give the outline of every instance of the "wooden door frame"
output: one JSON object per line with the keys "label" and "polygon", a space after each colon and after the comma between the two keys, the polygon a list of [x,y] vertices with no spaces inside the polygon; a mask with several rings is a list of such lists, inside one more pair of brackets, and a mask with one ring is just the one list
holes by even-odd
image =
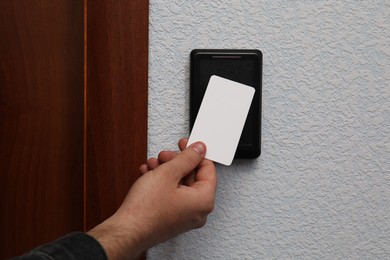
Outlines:
{"label": "wooden door frame", "polygon": [[64,234],[76,230],[88,230],[112,214],[121,203],[131,185],[139,177],[138,166],[146,160],[147,152],[148,24],[148,0],[90,0],[78,1],[60,0],[56,1],[42,0],[38,6],[34,1],[22,0],[0,1],[0,37],[5,40],[0,42],[0,135],[0,228],[0,258],[11,257]]}
{"label": "wooden door frame", "polygon": [[147,100],[148,74],[148,1],[142,0],[103,0],[96,1],[86,0],[85,9],[85,55],[86,59],[84,68],[86,101],[85,122],[85,180],[87,184],[85,194],[85,229],[90,229],[114,213],[121,203],[132,184],[139,176],[138,166],[145,162],[147,154],[147,116],[148,104]]}

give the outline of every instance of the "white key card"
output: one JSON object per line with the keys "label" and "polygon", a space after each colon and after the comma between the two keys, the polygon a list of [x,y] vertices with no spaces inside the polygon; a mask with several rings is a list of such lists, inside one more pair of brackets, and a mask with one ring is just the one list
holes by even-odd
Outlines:
{"label": "white key card", "polygon": [[238,144],[249,110],[255,92],[255,88],[214,75],[210,79],[196,119],[191,133],[189,138],[188,145],[198,141],[204,142],[207,147],[206,158],[211,160],[228,166],[232,163]]}

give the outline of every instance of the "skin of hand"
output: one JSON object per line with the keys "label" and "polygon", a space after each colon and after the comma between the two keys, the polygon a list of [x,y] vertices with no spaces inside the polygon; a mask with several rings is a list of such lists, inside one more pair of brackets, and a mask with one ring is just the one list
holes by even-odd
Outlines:
{"label": "skin of hand", "polygon": [[87,233],[100,242],[107,254],[109,259],[130,259],[134,258],[147,249],[157,244],[167,240],[181,233],[204,226],[208,215],[213,211],[217,180],[216,170],[213,162],[204,158],[206,147],[204,143],[198,141],[186,148],[187,140],[182,138],[179,142],[180,153],[169,151],[163,151],[159,153],[158,158],[150,158],[147,163],[140,166],[140,170],[143,175],[134,183],[120,207],[114,215]]}

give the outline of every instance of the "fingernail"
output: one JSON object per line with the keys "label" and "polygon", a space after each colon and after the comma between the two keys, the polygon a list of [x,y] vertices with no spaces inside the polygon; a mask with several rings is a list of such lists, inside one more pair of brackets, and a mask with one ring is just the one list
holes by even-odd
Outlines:
{"label": "fingernail", "polygon": [[200,155],[203,156],[205,154],[206,150],[206,145],[201,142],[197,142],[193,144],[192,143],[190,147],[194,150]]}

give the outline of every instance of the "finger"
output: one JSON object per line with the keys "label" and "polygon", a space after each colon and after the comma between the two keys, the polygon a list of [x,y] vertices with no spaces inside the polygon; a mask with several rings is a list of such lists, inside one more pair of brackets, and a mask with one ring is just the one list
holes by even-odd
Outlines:
{"label": "finger", "polygon": [[188,142],[188,138],[184,138],[180,139],[180,140],[178,144],[180,151],[183,151],[186,147]]}
{"label": "finger", "polygon": [[217,175],[215,166],[213,162],[209,160],[205,159],[204,158],[200,164],[196,173],[195,177],[195,181],[190,185],[191,187],[200,188],[202,189],[205,188],[209,189],[211,192],[215,193],[217,186]]}
{"label": "finger", "polygon": [[196,142],[185,149],[174,158],[170,161],[160,166],[164,172],[172,172],[171,176],[175,176],[178,182],[184,177],[194,170],[202,161],[206,152],[206,147],[204,143],[200,142]]}
{"label": "finger", "polygon": [[170,151],[163,151],[159,153],[158,158],[158,162],[161,164],[165,163],[171,160],[175,157],[177,156],[178,152]]}
{"label": "finger", "polygon": [[196,174],[194,170],[193,172],[192,172],[183,178],[183,185],[190,186],[196,181]]}
{"label": "finger", "polygon": [[140,171],[142,175],[148,172],[149,170],[148,166],[146,165],[148,164],[142,164],[139,168]]}
{"label": "finger", "polygon": [[195,176],[195,181],[189,187],[193,189],[197,190],[198,194],[201,194],[202,198],[203,211],[207,214],[211,213],[213,211],[215,203],[215,197],[217,186],[217,176],[215,168],[214,163],[206,159],[204,159],[201,163]]}
{"label": "finger", "polygon": [[151,158],[147,160],[147,165],[149,169],[149,170],[153,170],[159,166],[160,165],[158,161],[159,160],[155,158]]}

